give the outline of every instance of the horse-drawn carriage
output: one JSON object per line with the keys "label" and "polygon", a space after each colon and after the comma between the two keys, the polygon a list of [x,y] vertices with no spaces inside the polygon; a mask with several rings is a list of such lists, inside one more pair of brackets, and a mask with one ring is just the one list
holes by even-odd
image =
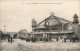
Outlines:
{"label": "horse-drawn carriage", "polygon": [[8,41],[8,42],[12,43],[12,36],[11,38],[10,34],[4,34],[4,33],[0,35],[1,39],[2,40],[3,40],[7,39]]}

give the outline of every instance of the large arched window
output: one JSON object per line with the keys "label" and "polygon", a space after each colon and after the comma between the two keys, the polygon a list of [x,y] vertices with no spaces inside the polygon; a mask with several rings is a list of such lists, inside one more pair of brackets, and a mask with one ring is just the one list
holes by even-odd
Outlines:
{"label": "large arched window", "polygon": [[72,24],[68,23],[64,24],[64,30],[72,30]]}
{"label": "large arched window", "polygon": [[62,29],[62,25],[61,21],[55,18],[52,18],[46,21],[46,25],[47,25],[49,29],[54,30],[61,30]]}

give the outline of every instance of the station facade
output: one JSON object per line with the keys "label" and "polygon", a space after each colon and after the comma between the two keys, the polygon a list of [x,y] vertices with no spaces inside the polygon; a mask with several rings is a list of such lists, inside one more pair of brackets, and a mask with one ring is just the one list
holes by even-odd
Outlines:
{"label": "station facade", "polygon": [[40,41],[41,39],[41,41],[44,40],[51,41],[49,40],[60,38],[58,37],[62,38],[64,36],[67,38],[69,38],[73,36],[73,35],[77,35],[78,37],[79,33],[78,34],[79,30],[80,27],[77,14],[74,14],[73,18],[73,22],[66,20],[66,19],[55,16],[53,12],[48,18],[46,18],[39,23],[37,25],[37,22],[34,18],[32,21],[32,32],[30,34],[30,38],[38,38],[36,39]]}

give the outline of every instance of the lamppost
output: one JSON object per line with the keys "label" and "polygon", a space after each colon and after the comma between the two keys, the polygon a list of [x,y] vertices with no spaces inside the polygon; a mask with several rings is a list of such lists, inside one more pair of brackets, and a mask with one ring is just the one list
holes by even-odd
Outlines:
{"label": "lamppost", "polygon": [[4,24],[4,34],[5,32],[5,28],[6,26]]}
{"label": "lamppost", "polygon": [[6,31],[6,26],[4,24],[4,34],[8,33]]}

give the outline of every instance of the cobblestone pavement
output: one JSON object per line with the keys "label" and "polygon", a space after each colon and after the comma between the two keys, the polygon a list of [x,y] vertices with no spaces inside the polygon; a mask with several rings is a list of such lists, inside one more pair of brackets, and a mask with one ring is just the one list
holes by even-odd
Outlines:
{"label": "cobblestone pavement", "polygon": [[74,43],[69,42],[65,43],[59,42],[34,42],[36,43],[31,42],[27,42],[23,40],[17,39],[15,39],[13,43],[9,43],[6,41],[1,42],[1,45],[2,51],[80,51],[80,42]]}

